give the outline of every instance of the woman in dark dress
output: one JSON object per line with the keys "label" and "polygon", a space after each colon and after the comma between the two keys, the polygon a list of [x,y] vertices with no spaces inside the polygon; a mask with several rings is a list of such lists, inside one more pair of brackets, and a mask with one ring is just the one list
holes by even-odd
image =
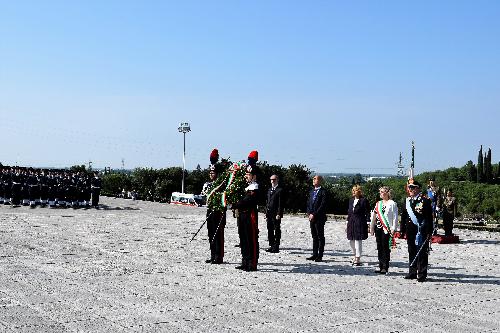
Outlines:
{"label": "woman in dark dress", "polygon": [[350,241],[350,245],[353,251],[354,257],[352,261],[352,265],[358,266],[362,264],[360,258],[362,254],[362,240],[368,239],[368,222],[370,218],[370,207],[367,199],[363,196],[361,186],[355,185],[352,189],[352,193],[353,197],[349,200],[348,214],[346,231],[348,240]]}

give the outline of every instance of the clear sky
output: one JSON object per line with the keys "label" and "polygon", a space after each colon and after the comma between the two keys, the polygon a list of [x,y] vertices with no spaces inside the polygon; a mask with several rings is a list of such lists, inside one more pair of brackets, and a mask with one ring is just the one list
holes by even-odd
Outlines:
{"label": "clear sky", "polygon": [[0,162],[7,164],[62,167],[92,162],[94,167],[121,168],[123,159],[126,168],[182,166],[182,135],[176,130],[180,122],[190,122],[192,130],[186,137],[186,168],[207,167],[211,149],[217,147],[223,156],[236,160],[245,159],[251,150],[258,150],[261,160],[280,165],[303,164],[318,172],[394,173],[400,151],[408,165],[412,139],[416,145],[416,173],[463,165],[470,159],[476,163],[479,146],[492,147],[494,163],[500,159],[500,1],[301,1],[295,0],[229,1],[46,1],[0,0]]}

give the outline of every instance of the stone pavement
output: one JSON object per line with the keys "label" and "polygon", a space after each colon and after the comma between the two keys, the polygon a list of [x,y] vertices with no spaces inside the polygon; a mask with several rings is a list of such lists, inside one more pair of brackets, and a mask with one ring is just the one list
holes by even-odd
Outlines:
{"label": "stone pavement", "polygon": [[305,260],[310,254],[311,241],[307,219],[289,215],[282,221],[283,237],[281,254],[272,254],[262,251],[267,245],[264,219],[260,215],[261,249],[258,272],[244,272],[233,269],[240,261],[235,219],[227,218],[225,263],[221,265],[204,264],[209,254],[206,227],[191,244],[190,238],[204,220],[205,209],[103,197],[101,209],[55,209],[0,206],[0,332],[438,332],[500,332],[500,234],[496,232],[457,230],[462,243],[446,245],[434,244],[430,259],[429,281],[422,283],[402,279],[408,267],[406,244],[402,241],[392,255],[390,276],[373,274],[377,261],[375,240],[371,237],[364,242],[365,264],[360,267],[350,267],[350,247],[345,237],[344,222],[328,221],[325,231],[327,242],[324,263],[312,263]]}

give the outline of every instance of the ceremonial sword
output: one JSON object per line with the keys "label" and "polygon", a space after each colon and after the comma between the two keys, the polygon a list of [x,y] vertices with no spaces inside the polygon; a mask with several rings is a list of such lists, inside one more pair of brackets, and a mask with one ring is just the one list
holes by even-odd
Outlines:
{"label": "ceremonial sword", "polygon": [[213,244],[217,235],[217,233],[219,229],[219,227],[220,227],[225,215],[225,213],[223,213],[220,220],[215,232],[215,233],[210,243]]}
{"label": "ceremonial sword", "polygon": [[429,235],[425,241],[420,247],[420,248],[417,253],[415,257],[410,265],[410,267],[412,267],[419,255],[425,244],[431,240],[429,239],[433,236],[431,235],[433,234]]}
{"label": "ceremonial sword", "polygon": [[193,239],[194,241],[194,239],[203,227],[208,220],[208,218],[212,215],[212,211],[207,217],[205,220],[194,235],[193,236],[190,241],[190,243]]}

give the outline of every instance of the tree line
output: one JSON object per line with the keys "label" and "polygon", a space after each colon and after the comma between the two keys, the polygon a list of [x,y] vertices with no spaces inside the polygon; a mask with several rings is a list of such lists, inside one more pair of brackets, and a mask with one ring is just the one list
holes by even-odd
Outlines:
{"label": "tree line", "polygon": [[[500,185],[498,185],[498,165],[491,167],[492,179],[488,182],[478,182],[477,173],[472,172],[471,161],[460,168],[452,168],[419,174],[415,178],[423,184],[427,184],[430,179],[434,180],[441,189],[443,196],[445,190],[452,189],[458,202],[459,212],[462,216],[473,216],[491,219],[500,220]],[[123,190],[136,192],[140,199],[161,202],[167,202],[172,192],[180,191],[182,179],[182,167],[171,167],[163,169],[139,168],[132,171],[113,171],[103,175],[103,188],[101,194],[111,196],[118,196]],[[354,184],[361,184],[364,194],[373,206],[378,199],[378,189],[383,185],[391,187],[393,194],[393,198],[402,208],[406,195],[405,188],[406,178],[398,177],[382,178],[366,181],[359,175],[340,177],[326,177],[323,185],[328,192],[328,214],[343,215],[347,214],[348,202],[351,196],[351,189]],[[287,212],[294,213],[305,212],[307,197],[312,186],[312,172],[304,165],[296,164],[286,167],[264,163],[258,163],[262,173],[259,178],[260,193],[259,206],[264,207],[266,199],[266,194],[270,184],[269,177],[274,174],[278,175],[280,179],[280,184],[284,189]],[[208,168],[204,169],[199,166],[193,171],[185,171],[185,189],[187,193],[199,194],[205,182],[208,178]],[[491,162],[491,151],[487,155]],[[481,170],[475,165],[475,170]]]}

